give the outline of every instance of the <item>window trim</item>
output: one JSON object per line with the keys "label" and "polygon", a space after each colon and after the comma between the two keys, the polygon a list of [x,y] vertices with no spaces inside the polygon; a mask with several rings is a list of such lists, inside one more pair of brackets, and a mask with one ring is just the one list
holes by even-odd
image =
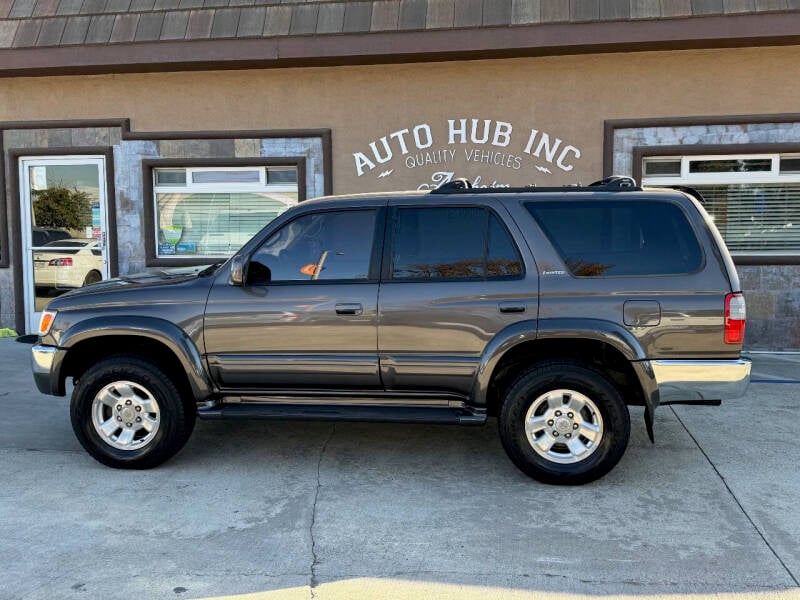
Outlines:
{"label": "window trim", "polygon": [[[381,283],[433,283],[450,282],[454,283],[498,281],[511,281],[524,280],[527,276],[524,256],[516,240],[502,217],[493,207],[487,204],[475,203],[447,203],[445,204],[406,204],[390,206],[388,217],[386,221],[386,233],[381,270]],[[497,218],[508,235],[518,255],[522,273],[518,275],[501,275],[477,277],[466,277],[448,278],[444,277],[428,278],[416,278],[396,279],[392,277],[394,267],[393,258],[396,236],[399,210],[407,209],[435,209],[477,208],[486,211],[486,238],[484,242],[484,261],[485,271],[488,258],[488,239],[489,215],[492,214]]]}
{"label": "window trim", "polygon": [[346,207],[330,207],[325,209],[305,211],[293,216],[260,239],[252,250],[243,255],[248,266],[252,260],[254,255],[272,236],[298,219],[312,215],[360,211],[373,211],[375,215],[375,220],[368,272],[368,277],[363,279],[334,279],[271,281],[265,284],[247,284],[247,275],[245,271],[244,286],[260,288],[272,286],[307,285],[350,284],[380,284],[380,268],[384,244],[384,238],[387,220],[387,206],[348,206]]}
{"label": "window trim", "polygon": [[[169,257],[159,257],[156,250],[156,210],[155,206],[156,192],[168,190],[174,192],[178,186],[155,186],[154,169],[165,168],[180,168],[210,170],[219,170],[220,168],[275,167],[291,166],[297,168],[297,182],[298,204],[306,200],[306,158],[301,155],[291,157],[275,157],[178,159],[174,158],[162,159],[142,159],[143,222],[145,250],[145,266],[175,267],[208,265],[223,259],[223,257],[187,257],[183,258]],[[193,184],[193,191],[206,192],[215,187],[218,191],[219,186],[229,184]]]}
{"label": "window trim", "polygon": [[[793,155],[800,154],[800,142],[790,142],[786,143],[728,144],[667,145],[645,146],[635,146],[632,150],[632,176],[638,181],[643,181],[643,160],[647,158],[683,156],[701,156],[706,155],[719,156],[763,154],[770,154]],[[800,265],[800,253],[769,254],[759,253],[751,253],[745,254],[731,253],[732,259],[736,265]],[[665,185],[678,185],[679,177],[671,177],[671,182]],[[771,118],[762,122],[781,122]]]}

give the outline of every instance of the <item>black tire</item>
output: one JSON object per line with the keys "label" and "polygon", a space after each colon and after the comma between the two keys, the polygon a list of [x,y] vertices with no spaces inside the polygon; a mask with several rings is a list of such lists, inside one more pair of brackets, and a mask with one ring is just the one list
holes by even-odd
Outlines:
{"label": "black tire", "polygon": [[[155,363],[137,355],[114,355],[97,363],[81,375],[72,393],[70,409],[72,427],[80,443],[93,458],[107,466],[125,469],[149,469],[162,464],[180,451],[191,435],[196,417],[196,409],[191,399],[182,397],[171,376]],[[119,449],[106,442],[96,430],[92,420],[92,405],[96,396],[104,387],[118,381],[128,381],[143,386],[155,398],[159,408],[159,425],[151,440],[143,447],[130,450]]]}
{"label": "black tire", "polygon": [[96,270],[92,270],[86,275],[84,280],[82,286],[90,285],[102,281],[102,274]]}
{"label": "black tire", "polygon": [[[581,485],[595,480],[607,474],[620,460],[628,444],[630,433],[630,415],[623,399],[613,382],[601,371],[587,364],[565,360],[538,363],[521,374],[508,389],[503,400],[498,419],[500,437],[505,450],[509,457],[522,472],[543,483],[557,485]],[[603,430],[600,440],[587,457],[569,464],[564,464],[548,459],[535,450],[525,431],[525,418],[534,402],[548,392],[559,389],[573,390],[589,398],[596,406],[602,418]]]}

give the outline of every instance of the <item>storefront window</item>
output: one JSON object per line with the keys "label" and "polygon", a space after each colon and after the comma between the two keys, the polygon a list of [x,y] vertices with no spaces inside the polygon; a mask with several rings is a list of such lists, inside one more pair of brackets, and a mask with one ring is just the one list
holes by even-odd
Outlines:
{"label": "storefront window", "polygon": [[162,168],[154,169],[154,188],[156,240],[156,256],[172,258],[225,257],[231,255],[274,218],[298,202],[297,168],[293,167],[255,167]]}
{"label": "storefront window", "polygon": [[695,156],[646,158],[643,165],[643,186],[680,185],[690,186],[702,194],[705,207],[717,226],[732,254],[741,256],[754,255],[800,255],[800,157],[791,155],[759,155],[729,156]]}

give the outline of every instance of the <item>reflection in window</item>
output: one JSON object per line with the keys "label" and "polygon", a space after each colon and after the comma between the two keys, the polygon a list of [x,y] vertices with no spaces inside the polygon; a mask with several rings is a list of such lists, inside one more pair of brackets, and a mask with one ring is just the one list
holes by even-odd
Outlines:
{"label": "reflection in window", "polygon": [[702,265],[702,252],[692,229],[681,209],[672,203],[660,201],[628,201],[557,202],[528,202],[526,206],[562,258],[573,275],[580,276],[643,275],[660,275],[690,273],[695,271]]}
{"label": "reflection in window", "polygon": [[101,237],[99,171],[96,164],[75,164],[65,165],[53,164],[51,165],[29,165],[28,179],[31,195],[31,241],[34,248],[56,240],[72,238],[97,238]]}
{"label": "reflection in window", "polygon": [[255,285],[272,282],[330,280],[356,280],[368,278],[375,225],[375,210],[354,210],[350,211],[328,212],[305,215],[290,222],[271,235],[249,261],[248,283]]}
{"label": "reflection in window", "polygon": [[487,271],[487,277],[518,276],[522,275],[522,261],[515,244],[508,231],[495,214],[489,212],[488,250]]}
{"label": "reflection in window", "polygon": [[517,276],[522,274],[522,265],[519,253],[506,228],[495,215],[480,207],[399,208],[394,242],[392,278],[397,279],[483,279],[487,277]]}

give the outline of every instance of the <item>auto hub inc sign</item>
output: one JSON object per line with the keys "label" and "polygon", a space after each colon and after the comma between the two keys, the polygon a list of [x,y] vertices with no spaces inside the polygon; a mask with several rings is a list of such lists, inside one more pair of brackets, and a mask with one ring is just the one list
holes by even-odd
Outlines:
{"label": "auto hub inc sign", "polygon": [[414,174],[417,190],[433,189],[458,177],[467,177],[478,187],[508,187],[512,185],[531,184],[547,185],[547,179],[559,172],[571,172],[582,155],[580,149],[551,133],[535,128],[519,128],[506,121],[472,118],[447,119],[439,128],[427,123],[420,123],[388,133],[370,142],[360,151],[352,153],[356,175],[388,182],[402,174],[405,183],[408,174]]}

